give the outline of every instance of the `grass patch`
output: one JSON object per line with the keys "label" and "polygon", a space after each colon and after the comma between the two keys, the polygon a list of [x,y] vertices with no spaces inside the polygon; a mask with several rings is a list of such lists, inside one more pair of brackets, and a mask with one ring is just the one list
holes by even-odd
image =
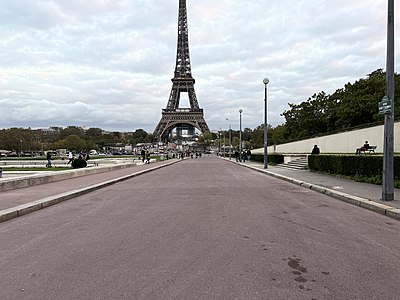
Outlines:
{"label": "grass patch", "polygon": [[50,168],[42,167],[30,167],[22,168],[12,167],[10,168],[3,168],[3,172],[22,171],[59,171],[70,170],[73,168],[69,167],[54,167]]}
{"label": "grass patch", "polygon": [[[43,160],[43,161],[47,160],[46,157],[1,157],[0,160],[3,161],[38,161]],[[54,158],[55,157],[51,158],[54,159]]]}
{"label": "grass patch", "polygon": [[[383,185],[382,184],[383,179],[381,175],[372,176],[368,176],[356,175],[350,178],[357,182],[361,182],[379,185]],[[398,179],[394,179],[394,187],[396,188],[400,188],[400,180]]]}

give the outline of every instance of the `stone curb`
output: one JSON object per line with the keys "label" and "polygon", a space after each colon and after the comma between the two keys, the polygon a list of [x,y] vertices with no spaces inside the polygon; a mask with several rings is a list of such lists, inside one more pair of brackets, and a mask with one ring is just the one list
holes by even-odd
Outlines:
{"label": "stone curb", "polygon": [[2,210],[0,212],[0,222],[2,222],[25,215],[32,212],[54,205],[59,203],[88,193],[104,187],[109,186],[114,184],[158,169],[169,166],[176,163],[181,160],[176,160],[171,162],[140,171],[127,175],[106,181],[83,188],[63,193],[53,196],[48,197],[28,203],[11,208]]}
{"label": "stone curb", "polygon": [[251,169],[271,176],[306,188],[331,197],[345,202],[354,205],[379,213],[394,219],[400,220],[400,209],[395,208],[384,204],[378,203],[368,199],[333,190],[320,186],[295,179],[282,175],[269,171],[245,164],[230,160],[230,162],[244,166]]}

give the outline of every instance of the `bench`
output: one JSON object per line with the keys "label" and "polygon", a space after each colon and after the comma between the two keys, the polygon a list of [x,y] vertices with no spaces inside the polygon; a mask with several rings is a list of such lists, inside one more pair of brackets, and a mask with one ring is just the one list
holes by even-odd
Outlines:
{"label": "bench", "polygon": [[93,160],[88,160],[87,162],[87,166],[89,166],[89,164],[94,166],[98,166],[99,165],[97,161]]}
{"label": "bench", "polygon": [[366,153],[364,152],[368,151],[368,153],[375,153],[375,151],[377,147],[378,146],[369,146],[368,150],[364,150],[365,149],[360,148],[360,154],[361,152]]}

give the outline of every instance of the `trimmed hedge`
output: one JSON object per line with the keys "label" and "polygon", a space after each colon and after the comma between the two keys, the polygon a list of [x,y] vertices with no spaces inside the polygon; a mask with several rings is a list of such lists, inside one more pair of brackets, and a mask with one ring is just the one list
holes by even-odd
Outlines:
{"label": "trimmed hedge", "polygon": [[[280,164],[284,163],[284,155],[280,154],[268,154],[268,163],[275,164]],[[251,160],[264,163],[264,154],[251,154]]]}
{"label": "trimmed hedge", "polygon": [[82,159],[81,159],[77,158],[79,159],[74,159],[71,164],[73,168],[84,168],[88,165],[87,164],[86,160]]}
{"label": "trimmed hedge", "polygon": [[[383,171],[383,157],[378,155],[310,155],[308,158],[308,163],[309,169],[313,171],[322,172],[339,175],[352,176],[365,176],[370,177],[377,176],[381,176]],[[400,179],[400,157],[396,156],[394,158],[394,177]]]}

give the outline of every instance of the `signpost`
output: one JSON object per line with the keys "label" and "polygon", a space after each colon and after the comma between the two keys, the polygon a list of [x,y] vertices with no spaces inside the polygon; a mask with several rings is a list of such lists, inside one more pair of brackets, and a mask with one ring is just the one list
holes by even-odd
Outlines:
{"label": "signpost", "polygon": [[392,111],[392,101],[388,98],[390,97],[384,96],[381,102],[379,102],[379,114],[390,114]]}
{"label": "signpost", "polygon": [[394,201],[394,107],[395,103],[394,86],[395,88],[394,79],[394,26],[394,0],[388,0],[388,14],[387,47],[386,74],[386,92],[387,98],[382,104],[382,111],[384,114],[384,129],[383,152],[383,163],[382,196],[383,201]]}

